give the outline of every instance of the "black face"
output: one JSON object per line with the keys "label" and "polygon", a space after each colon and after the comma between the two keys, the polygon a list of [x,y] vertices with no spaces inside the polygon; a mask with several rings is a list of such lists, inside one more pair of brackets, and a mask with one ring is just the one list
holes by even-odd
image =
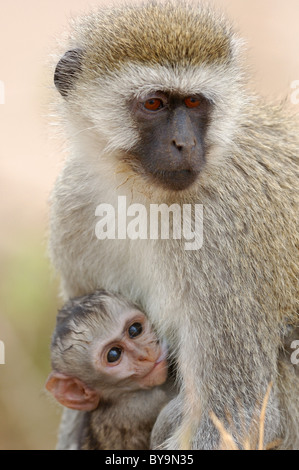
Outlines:
{"label": "black face", "polygon": [[134,119],[137,123],[141,137],[140,143],[129,153],[140,162],[147,174],[151,175],[153,182],[168,189],[175,190],[184,190],[194,183],[205,163],[205,147],[204,140],[208,124],[209,113],[211,105],[203,96],[181,96],[157,92],[142,100],[135,100],[131,107]]}

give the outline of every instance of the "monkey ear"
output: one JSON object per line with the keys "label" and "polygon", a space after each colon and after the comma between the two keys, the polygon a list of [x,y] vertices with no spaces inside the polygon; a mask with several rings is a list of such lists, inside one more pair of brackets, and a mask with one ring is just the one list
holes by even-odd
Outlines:
{"label": "monkey ear", "polygon": [[63,97],[67,97],[69,90],[72,88],[78,74],[81,70],[81,63],[83,54],[83,50],[79,49],[72,49],[74,50],[67,51],[64,55],[59,61],[56,67],[54,75],[54,83],[56,87],[60,93]]}
{"label": "monkey ear", "polygon": [[99,393],[88,387],[80,380],[75,377],[68,376],[64,374],[53,371],[48,378],[45,386],[63,406],[73,409],[88,411],[96,409],[99,403]]}

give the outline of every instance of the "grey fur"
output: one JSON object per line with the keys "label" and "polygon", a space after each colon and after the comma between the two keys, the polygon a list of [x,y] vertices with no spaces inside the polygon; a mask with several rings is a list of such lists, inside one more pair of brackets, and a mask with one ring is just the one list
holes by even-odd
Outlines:
{"label": "grey fur", "polygon": [[[283,363],[280,356],[283,345],[281,333],[287,323],[298,325],[298,159],[299,143],[298,120],[280,105],[265,104],[261,98],[249,95],[243,82],[243,74],[238,53],[238,41],[229,28],[220,28],[231,53],[225,47],[222,56],[209,63],[197,61],[171,63],[172,51],[168,63],[124,60],[105,76],[102,72],[103,64],[97,68],[98,50],[91,49],[82,61],[82,73],[65,101],[61,97],[62,115],[67,124],[72,150],[52,194],[50,251],[53,262],[62,279],[62,292],[65,299],[89,292],[99,287],[119,292],[142,306],[159,332],[165,336],[175,352],[182,388],[173,408],[179,411],[173,418],[174,426],[169,425],[159,439],[169,438],[163,447],[173,449],[180,448],[209,449],[217,447],[220,436],[208,416],[211,410],[225,423],[227,410],[231,413],[235,427],[240,428],[240,414],[247,427],[253,418],[256,403],[265,395],[269,382],[273,383],[265,425],[265,443],[277,438],[282,438],[281,448],[299,449],[299,416],[298,393],[299,379],[291,365]],[[206,165],[197,182],[188,190],[176,193],[153,187],[142,170],[128,165],[130,147],[138,141],[138,131],[125,104],[129,94],[137,96],[156,88],[166,90],[178,89],[181,93],[200,92],[212,99],[214,106],[207,138]],[[129,201],[142,203],[147,209],[150,203],[201,203],[204,207],[204,243],[200,251],[186,252],[180,240],[97,240],[94,233],[96,205],[104,202],[117,206],[117,195],[126,195]],[[84,24],[97,24],[96,29],[76,26],[69,46],[88,48],[107,27],[117,35],[113,23],[106,22],[111,14],[110,9],[86,19]],[[145,17],[156,28],[173,28],[174,38],[181,25],[173,20],[187,8],[183,2],[168,3],[167,18],[161,23],[159,13],[163,13],[164,6],[157,6],[154,14],[146,16],[146,5],[137,9],[134,17],[140,32]],[[209,25],[211,20],[217,25],[222,24],[217,15],[195,5],[194,12],[201,11],[198,27],[210,35],[211,48],[218,43]],[[153,42],[149,45],[158,53],[161,44]],[[167,46],[163,43],[163,58],[167,53]],[[127,28],[134,30],[134,24],[128,23]],[[183,46],[179,53],[184,58]]]}

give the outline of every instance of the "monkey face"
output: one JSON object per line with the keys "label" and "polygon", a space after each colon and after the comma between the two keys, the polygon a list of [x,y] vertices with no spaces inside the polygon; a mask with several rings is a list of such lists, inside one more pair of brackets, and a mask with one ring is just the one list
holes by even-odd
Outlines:
{"label": "monkey face", "polygon": [[169,190],[182,190],[187,188],[195,182],[205,163],[205,136],[208,123],[209,112],[211,105],[207,99],[200,95],[187,96],[176,94],[157,92],[140,99],[135,99],[132,104],[132,115],[139,130],[140,141],[129,154],[141,164],[147,175],[150,175],[152,182]]}
{"label": "monkey face", "polygon": [[[233,139],[238,129],[242,111],[246,101],[243,97],[238,58],[240,42],[225,22],[214,23],[203,10],[170,5],[154,6],[150,3],[138,15],[134,15],[134,9],[114,11],[119,33],[114,32],[109,15],[89,18],[74,33],[77,48],[68,50],[56,65],[54,82],[63,99],[63,112],[71,126],[71,130],[88,161],[95,163],[100,174],[113,175],[111,183],[135,185],[140,192],[150,185],[163,191],[176,191],[176,197],[184,196],[183,190],[197,191],[198,186],[194,183],[204,184],[205,178],[204,173],[209,174],[232,155]],[[181,28],[188,23],[186,31]],[[156,18],[153,23],[148,18]]]}
{"label": "monkey face", "polygon": [[61,404],[70,408],[90,411],[95,409],[102,399],[119,399],[120,395],[157,386],[165,382],[167,377],[166,347],[160,343],[146,316],[139,310],[137,306],[119,296],[98,289],[92,294],[72,299],[62,308],[58,315],[58,321],[52,345],[53,369],[47,380],[46,387]]}
{"label": "monkey face", "polygon": [[117,332],[114,325],[113,332],[108,341],[96,345],[94,353],[94,361],[96,370],[103,376],[107,377],[107,381],[116,386],[120,389],[131,390],[142,388],[149,388],[164,383],[167,377],[167,370],[166,353],[165,349],[158,340],[147,319],[143,313],[138,311],[128,311],[118,326]]}

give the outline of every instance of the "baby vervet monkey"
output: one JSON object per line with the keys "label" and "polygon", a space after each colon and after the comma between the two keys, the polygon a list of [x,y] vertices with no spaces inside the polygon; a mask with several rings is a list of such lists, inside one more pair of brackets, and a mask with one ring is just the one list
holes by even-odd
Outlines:
{"label": "baby vervet monkey", "polygon": [[149,449],[151,430],[161,409],[173,396],[169,393],[172,388],[171,379],[167,380],[168,370],[165,345],[159,341],[146,316],[137,307],[120,296],[98,290],[94,293],[68,301],[58,313],[56,328],[53,335],[51,349],[52,370],[46,382],[46,387],[61,404],[69,408],[84,412],[82,417],[75,449],[92,450],[130,450]]}

